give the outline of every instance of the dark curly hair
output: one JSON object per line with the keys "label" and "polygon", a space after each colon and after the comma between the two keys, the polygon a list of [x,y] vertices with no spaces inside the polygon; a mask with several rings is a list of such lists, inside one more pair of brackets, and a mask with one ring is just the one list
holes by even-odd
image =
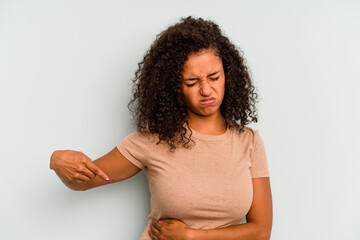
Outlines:
{"label": "dark curly hair", "polygon": [[187,108],[184,101],[181,88],[183,67],[189,55],[205,49],[214,49],[216,53],[222,60],[225,76],[225,95],[220,108],[221,113],[225,120],[228,128],[243,131],[244,126],[252,122],[257,122],[256,104],[257,96],[244,60],[242,52],[237,49],[221,31],[218,25],[211,21],[207,21],[200,18],[187,17],[159,34],[139,64],[133,80],[133,97],[128,106],[132,113],[138,131],[158,134],[159,140],[167,143],[173,151],[178,146],[189,147],[191,141],[191,130],[188,125],[187,119]]}

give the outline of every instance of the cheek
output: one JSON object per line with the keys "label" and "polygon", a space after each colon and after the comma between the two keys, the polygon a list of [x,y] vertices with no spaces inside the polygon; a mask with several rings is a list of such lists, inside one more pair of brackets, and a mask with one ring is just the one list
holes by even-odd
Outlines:
{"label": "cheek", "polygon": [[194,86],[193,88],[189,88],[184,91],[184,88],[183,90],[183,94],[184,100],[186,104],[190,104],[196,102],[197,91]]}
{"label": "cheek", "polygon": [[217,82],[217,86],[216,87],[219,92],[224,92],[225,90],[225,80],[219,82]]}

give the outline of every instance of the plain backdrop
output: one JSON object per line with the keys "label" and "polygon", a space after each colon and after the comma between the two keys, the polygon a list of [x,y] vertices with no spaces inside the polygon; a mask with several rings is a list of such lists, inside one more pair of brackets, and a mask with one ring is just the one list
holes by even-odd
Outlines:
{"label": "plain backdrop", "polygon": [[1,113],[0,124],[1,162],[0,239],[81,239],[94,240],[137,239],[145,227],[150,209],[147,180],[143,171],[129,180],[83,192],[73,191],[65,187],[49,167],[50,156],[55,149],[81,150],[94,160],[109,151],[122,139],[134,130],[127,105],[131,95],[131,82],[138,63],[159,33],[182,18],[190,15],[216,21],[231,41],[243,51],[260,96],[259,123],[250,126],[259,130],[266,146],[271,176],[274,210],[272,239],[281,240],[326,239],[360,239],[360,195],[359,191],[360,177],[359,105],[360,101],[360,1],[352,1],[213,1],[209,0],[191,1],[130,1],[58,0],[6,1],[0,0],[0,99]]}

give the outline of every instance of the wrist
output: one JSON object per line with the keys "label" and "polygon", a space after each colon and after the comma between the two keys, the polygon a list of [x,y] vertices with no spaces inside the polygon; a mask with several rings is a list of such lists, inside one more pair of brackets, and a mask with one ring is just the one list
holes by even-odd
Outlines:
{"label": "wrist", "polygon": [[56,162],[56,157],[59,151],[57,150],[53,152],[50,158],[50,169],[55,170],[56,165],[55,160]]}
{"label": "wrist", "polygon": [[57,171],[59,167],[59,165],[61,169],[62,164],[63,166],[63,162],[64,152],[65,154],[66,150],[55,150],[51,156],[50,159],[50,169]]}

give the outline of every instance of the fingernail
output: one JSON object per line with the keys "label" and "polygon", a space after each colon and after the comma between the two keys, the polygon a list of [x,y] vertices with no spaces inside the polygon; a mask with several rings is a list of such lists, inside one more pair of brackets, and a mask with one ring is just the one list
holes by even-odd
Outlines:
{"label": "fingernail", "polygon": [[148,233],[150,233],[150,230],[148,230]]}
{"label": "fingernail", "polygon": [[157,221],[160,223],[162,223],[162,220],[160,219]]}
{"label": "fingernail", "polygon": [[106,178],[105,181],[108,182],[111,180],[108,178]]}

